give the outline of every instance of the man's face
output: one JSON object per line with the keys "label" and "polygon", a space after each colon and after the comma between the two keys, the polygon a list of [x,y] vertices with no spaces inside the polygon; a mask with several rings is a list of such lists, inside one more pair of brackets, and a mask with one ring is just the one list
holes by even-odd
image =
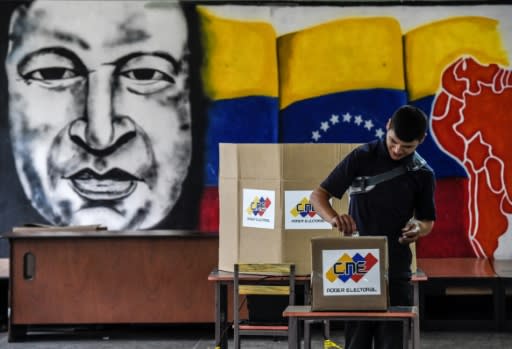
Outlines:
{"label": "man's face", "polygon": [[26,12],[20,8],[11,21],[11,39],[6,64],[9,87],[9,105],[11,134],[17,170],[26,194],[40,213],[53,224],[104,224],[110,229],[147,228],[156,224],[170,212],[180,194],[182,183],[188,172],[192,149],[188,80],[187,45],[187,30],[184,16],[180,7],[145,8],[145,3],[138,1],[115,2],[105,1],[35,2]]}
{"label": "man's face", "polygon": [[388,128],[386,135],[386,145],[391,159],[396,160],[400,160],[413,153],[421,142],[417,140],[410,142],[405,142],[399,139],[392,128]]}

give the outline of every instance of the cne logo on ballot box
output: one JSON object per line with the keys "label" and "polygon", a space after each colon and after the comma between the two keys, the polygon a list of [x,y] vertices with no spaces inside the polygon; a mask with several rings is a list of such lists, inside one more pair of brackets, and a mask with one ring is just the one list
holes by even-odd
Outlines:
{"label": "cne logo on ballot box", "polygon": [[387,310],[389,305],[389,299],[387,279],[388,268],[387,245],[387,238],[383,236],[363,236],[359,237],[350,237],[328,238],[319,237],[311,239],[312,255],[312,293],[311,306],[313,311],[336,310],[346,311],[351,310]]}
{"label": "cne logo on ballot box", "polygon": [[322,250],[322,273],[324,278],[323,287],[323,295],[328,296],[359,295],[377,295],[381,293],[380,254],[379,249],[362,249],[358,250]]}

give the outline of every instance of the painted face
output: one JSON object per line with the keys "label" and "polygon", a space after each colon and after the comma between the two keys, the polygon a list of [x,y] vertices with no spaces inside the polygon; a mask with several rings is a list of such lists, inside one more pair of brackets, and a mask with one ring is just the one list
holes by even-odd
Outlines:
{"label": "painted face", "polygon": [[391,159],[396,160],[400,160],[405,157],[413,153],[421,142],[417,140],[410,142],[405,142],[399,139],[396,135],[393,129],[389,128],[386,134],[386,145]]}
{"label": "painted face", "polygon": [[139,1],[114,2],[106,1],[53,2],[34,2],[29,9],[18,9],[11,22],[11,39],[6,64],[8,78],[10,131],[17,171],[26,194],[40,213],[52,223],[62,225],[103,224],[110,229],[147,228],[156,224],[170,212],[180,194],[183,181],[187,174],[192,152],[191,121],[189,101],[187,51],[187,26],[181,7],[175,6],[152,8]]}

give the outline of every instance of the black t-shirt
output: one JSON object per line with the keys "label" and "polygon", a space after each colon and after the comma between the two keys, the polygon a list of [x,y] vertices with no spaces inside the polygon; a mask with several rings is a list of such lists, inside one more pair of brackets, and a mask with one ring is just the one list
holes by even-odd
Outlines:
{"label": "black t-shirt", "polygon": [[[388,240],[389,260],[389,278],[406,278],[410,276],[411,253],[408,245],[403,245],[398,242],[402,229],[411,217],[415,216],[418,220],[435,220],[434,190],[435,186],[434,172],[427,164],[417,170],[408,172],[376,185],[376,187],[366,193],[352,194],[350,198],[349,214],[355,219],[360,236],[387,236]],[[413,154],[398,161],[391,159],[385,144],[385,140],[377,140],[358,147],[342,160],[326,179],[321,183],[321,187],[337,198],[341,198],[357,176],[374,176],[388,171],[411,161]]]}

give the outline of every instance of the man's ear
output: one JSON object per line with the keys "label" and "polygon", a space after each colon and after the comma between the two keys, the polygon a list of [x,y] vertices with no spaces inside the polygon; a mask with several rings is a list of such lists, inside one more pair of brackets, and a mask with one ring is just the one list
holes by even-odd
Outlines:
{"label": "man's ear", "polygon": [[10,19],[8,35],[8,45],[7,56],[12,51],[13,45],[16,40],[21,33],[19,33],[19,27],[21,23],[25,18],[27,14],[28,8],[26,5],[21,5],[15,9],[11,15]]}
{"label": "man's ear", "polygon": [[386,130],[389,130],[390,128],[391,123],[391,119],[388,119],[386,126]]}

